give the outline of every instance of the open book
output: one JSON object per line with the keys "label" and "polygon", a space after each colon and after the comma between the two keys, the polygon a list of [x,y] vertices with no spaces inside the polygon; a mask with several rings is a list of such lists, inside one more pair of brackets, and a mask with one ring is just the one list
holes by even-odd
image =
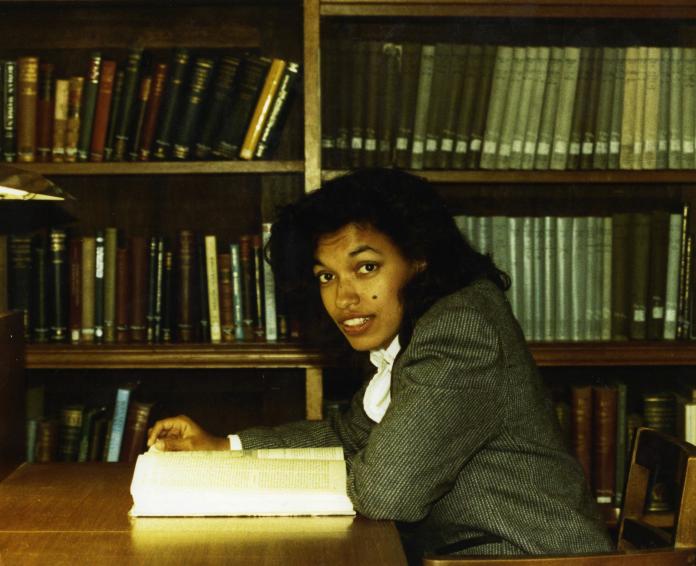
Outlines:
{"label": "open book", "polygon": [[326,448],[248,450],[236,451],[147,452],[138,457],[131,486],[134,505],[130,513],[134,516],[180,516],[351,515],[355,513],[346,491],[346,468],[341,447]]}

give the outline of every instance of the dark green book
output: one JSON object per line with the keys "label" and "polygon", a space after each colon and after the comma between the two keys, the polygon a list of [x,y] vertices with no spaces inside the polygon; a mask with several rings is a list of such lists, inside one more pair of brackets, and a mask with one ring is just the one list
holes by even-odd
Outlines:
{"label": "dark green book", "polygon": [[590,60],[591,62],[587,100],[584,110],[583,125],[584,124],[581,148],[580,163],[580,169],[592,169],[593,165],[593,156],[595,152],[597,116],[598,109],[602,70],[602,47],[593,48]]}
{"label": "dark green book", "polygon": [[451,87],[453,58],[453,45],[449,43],[438,43],[435,47],[433,74],[425,131],[425,141],[423,155],[423,167],[429,169],[437,168],[438,163],[438,152],[442,135],[442,130],[449,101],[455,95]]}
{"label": "dark green book", "polygon": [[16,131],[17,103],[17,65],[16,61],[4,61],[2,64],[2,87],[0,104],[2,109],[2,157],[5,162],[14,162],[16,159],[17,129]]}
{"label": "dark green book", "polygon": [[104,276],[105,260],[105,236],[103,230],[97,230],[95,237],[95,289],[94,298],[95,302],[94,309],[94,341],[97,343],[102,343],[104,339],[104,316],[105,280]]}
{"label": "dark green book", "polygon": [[363,162],[363,154],[365,138],[365,124],[366,102],[367,93],[366,86],[368,47],[368,42],[360,41],[354,45],[351,51],[352,57],[350,64],[350,78],[351,82],[350,89],[351,94],[349,100],[350,115],[349,138],[349,162],[351,167],[360,167]]}
{"label": "dark green book", "polygon": [[420,61],[420,45],[412,42],[403,43],[401,58],[401,71],[399,77],[400,103],[397,117],[394,147],[394,161],[397,166],[403,168],[408,168],[410,164],[411,149],[412,143],[413,123],[418,90],[419,69]]}
{"label": "dark green book", "polygon": [[78,452],[77,461],[84,462],[89,460],[90,450],[90,443],[91,443],[96,421],[105,415],[107,410],[106,406],[102,406],[98,407],[93,407],[85,411],[82,418],[82,422]]}
{"label": "dark green book", "polygon": [[665,300],[668,246],[669,238],[669,212],[662,210],[654,210],[651,215],[650,251],[649,255],[650,259],[648,287],[647,332],[647,338],[651,340],[659,340],[663,338],[664,332]]}
{"label": "dark green book", "polygon": [[184,95],[184,82],[186,78],[190,56],[188,48],[178,48],[174,54],[174,59],[170,67],[171,71],[164,96],[164,102],[154,145],[153,158],[160,160],[170,159],[176,118],[179,114]]}
{"label": "dark green book", "polygon": [[454,148],[449,166],[455,169],[461,169],[465,167],[467,155],[469,150],[471,127],[476,94],[476,88],[482,72],[483,56],[483,46],[477,44],[469,46],[466,56],[466,65],[463,77],[462,88],[454,134]]}
{"label": "dark green book", "polygon": [[219,158],[228,159],[236,159],[268,70],[271,63],[270,58],[254,55],[247,55],[243,60],[237,87],[225,116],[222,129],[213,150],[213,155]]}
{"label": "dark green book", "polygon": [[131,161],[138,161],[142,143],[143,133],[145,118],[153,80],[152,76],[148,74],[140,79],[140,84],[133,111],[133,118],[130,133],[128,147],[128,159]]}
{"label": "dark green book", "polygon": [[326,169],[334,169],[337,163],[336,148],[336,132],[339,107],[338,87],[340,78],[340,68],[338,64],[338,41],[330,38],[325,41],[320,54],[321,88],[322,95],[321,106],[321,122],[322,128],[321,137],[322,167]]}
{"label": "dark green book", "polygon": [[149,239],[148,254],[148,262],[147,297],[146,302],[147,306],[146,323],[146,339],[148,343],[155,343],[155,313],[156,303],[157,281],[158,249],[158,243],[159,237],[153,236]]}
{"label": "dark green book", "polygon": [[443,104],[443,108],[439,142],[437,152],[436,161],[433,166],[442,169],[447,169],[451,167],[456,138],[456,131],[458,114],[462,103],[462,94],[469,55],[470,46],[465,44],[457,44],[452,47],[451,76],[450,81]]}
{"label": "dark green book", "polygon": [[103,161],[109,161],[113,159],[116,129],[116,123],[119,106],[120,107],[125,77],[125,72],[117,69],[114,82],[108,122],[103,153]]}
{"label": "dark green book", "polygon": [[471,123],[467,156],[466,168],[471,169],[478,169],[480,165],[486,119],[489,104],[497,47],[490,45],[485,45],[483,49],[483,55],[480,78],[477,82],[475,98],[473,110],[473,119]]}
{"label": "dark green book", "polygon": [[612,314],[611,333],[612,340],[627,340],[629,335],[629,264],[630,257],[628,236],[629,232],[629,221],[630,215],[626,213],[614,213],[612,217],[613,228],[612,233],[612,285],[611,310]]}
{"label": "dark green book", "polygon": [[402,45],[391,43],[384,43],[382,47],[381,75],[384,81],[380,89],[380,102],[377,150],[378,154],[377,159],[378,165],[385,166],[391,165],[393,161],[396,120],[400,97],[399,88],[399,69],[402,58]]}
{"label": "dark green book", "polygon": [[42,235],[38,235],[34,240],[32,248],[32,278],[31,328],[30,332],[34,342],[40,343],[47,342],[50,336],[50,332],[48,320],[47,305],[48,275],[47,254],[46,238]]}
{"label": "dark green book", "polygon": [[77,156],[77,161],[87,161],[89,157],[92,134],[92,129],[94,121],[94,114],[99,84],[102,56],[99,51],[92,51],[90,55],[87,77],[83,87],[82,106],[80,113],[80,130],[78,139]]}
{"label": "dark green book", "polygon": [[336,168],[348,168],[350,161],[350,133],[352,104],[351,100],[352,94],[351,88],[352,78],[350,70],[353,42],[348,39],[343,38],[338,40],[337,53],[337,60],[335,64],[338,68],[338,81],[332,89],[337,100],[337,108],[335,132],[335,159],[332,166]]}
{"label": "dark green book", "polygon": [[77,461],[78,457],[84,407],[80,404],[64,406],[61,411],[58,452],[60,461],[71,462]]}
{"label": "dark green book", "polygon": [[68,280],[69,276],[69,267],[67,259],[67,235],[64,229],[52,229],[49,234],[49,260],[49,274],[50,280],[49,287],[50,291],[48,295],[49,301],[50,340],[54,342],[64,342],[69,340],[68,321],[68,312],[69,290]]}
{"label": "dark green book", "polygon": [[381,61],[382,44],[377,41],[368,41],[367,46],[365,73],[365,114],[363,136],[362,164],[367,167],[374,167],[377,163],[377,133],[379,117],[380,100],[383,87]]}
{"label": "dark green book", "polygon": [[225,109],[228,106],[234,83],[240,64],[240,59],[235,56],[224,56],[220,62],[215,80],[213,82],[210,100],[195,147],[195,158],[200,159],[210,158],[214,141],[218,133]]}
{"label": "dark green book", "polygon": [[8,302],[10,310],[22,313],[25,340],[30,340],[31,270],[32,257],[31,252],[32,236],[15,234],[10,236],[9,243],[9,255]]}
{"label": "dark green book", "polygon": [[629,262],[631,271],[630,280],[630,305],[629,338],[635,340],[646,340],[647,327],[648,284],[649,276],[650,248],[650,223],[651,217],[649,213],[633,213],[630,215],[629,236],[630,255]]}
{"label": "dark green book", "polygon": [[197,277],[196,284],[198,292],[198,299],[194,304],[194,318],[197,322],[197,333],[198,341],[203,342],[210,342],[210,336],[207,274],[206,267],[205,237],[196,233],[196,267]]}
{"label": "dark green book", "polygon": [[163,286],[164,272],[165,250],[165,242],[163,237],[158,237],[156,243],[156,263],[155,280],[153,316],[153,334],[152,341],[157,343],[161,342],[162,335],[161,328],[163,304]]}
{"label": "dark green book", "polygon": [[187,96],[182,111],[182,115],[178,125],[173,151],[173,158],[181,160],[188,159],[191,155],[194,141],[196,137],[203,105],[208,92],[214,68],[214,61],[206,57],[198,57],[195,62]]}
{"label": "dark green book", "polygon": [[592,68],[592,53],[594,48],[588,47],[582,47],[581,49],[576,92],[574,102],[570,141],[568,150],[567,169],[572,170],[579,169],[583,134],[585,127],[584,121],[585,115],[585,108],[588,102],[589,95],[590,79]]}
{"label": "dark green book", "polygon": [[128,60],[126,68],[122,93],[116,123],[114,149],[112,161],[122,161],[126,158],[133,119],[134,109],[136,105],[138,90],[140,68],[143,52],[143,48],[131,48],[129,52]]}
{"label": "dark green book", "polygon": [[174,334],[173,330],[174,324],[174,310],[175,306],[174,299],[174,277],[173,252],[165,249],[164,256],[162,282],[162,296],[161,319],[161,341],[167,343],[172,342]]}

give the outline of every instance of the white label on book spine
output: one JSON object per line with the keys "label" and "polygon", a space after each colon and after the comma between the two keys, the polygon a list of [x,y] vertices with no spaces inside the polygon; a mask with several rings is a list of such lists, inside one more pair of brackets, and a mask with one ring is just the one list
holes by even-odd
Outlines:
{"label": "white label on book spine", "polygon": [[441,150],[447,152],[453,151],[452,150],[454,146],[454,140],[451,138],[443,138],[441,141]]}
{"label": "white label on book spine", "polygon": [[506,143],[502,144],[500,144],[499,148],[498,153],[500,156],[507,157],[509,156],[511,152],[511,148],[510,144]]}
{"label": "white label on book spine", "polygon": [[576,142],[571,142],[569,146],[569,153],[571,156],[575,156],[580,154],[580,143]]}
{"label": "white label on book spine", "polygon": [[352,137],[351,140],[351,148],[355,150],[359,150],[362,149],[363,143],[363,142],[362,138],[358,137]]}
{"label": "white label on book spine", "polygon": [[641,154],[642,150],[642,142],[638,141],[635,141],[633,145],[633,150],[634,154]]}
{"label": "white label on book spine", "polygon": [[365,150],[370,151],[375,151],[377,147],[377,142],[375,138],[369,138],[365,140]]}
{"label": "white label on book spine", "polygon": [[437,151],[437,139],[429,138],[426,141],[426,151],[429,152],[433,152]]}
{"label": "white label on book spine", "polygon": [[612,140],[609,145],[609,151],[611,155],[619,154],[620,150],[620,142],[618,141]]}
{"label": "white label on book spine", "polygon": [[414,140],[413,142],[412,153],[415,154],[423,154],[424,149],[424,145],[422,140]]}
{"label": "white label on book spine", "polygon": [[526,154],[533,155],[535,152],[536,147],[536,143],[531,141],[526,141],[524,145],[524,153]]}
{"label": "white label on book spine", "polygon": [[675,322],[676,320],[676,309],[670,308],[668,308],[665,312],[665,321],[668,322]]}
{"label": "white label on book spine", "polygon": [[537,153],[542,156],[546,156],[549,155],[550,149],[550,144],[547,142],[539,142],[538,145],[537,149]]}
{"label": "white label on book spine", "polygon": [[459,153],[463,154],[467,152],[467,145],[468,147],[467,141],[466,141],[461,140],[456,143],[455,149],[455,153]]}
{"label": "white label on book spine", "polygon": [[555,144],[554,145],[554,153],[563,155],[566,153],[567,149],[567,143],[563,140],[556,140]]}
{"label": "white label on book spine", "polygon": [[654,153],[656,150],[656,144],[654,140],[645,140],[644,145],[644,152],[649,153]]}
{"label": "white label on book spine", "polygon": [[408,138],[404,137],[398,137],[396,140],[396,149],[402,151],[407,150],[408,148]]}
{"label": "white label on book spine", "polygon": [[582,147],[582,154],[585,155],[589,155],[593,154],[594,146],[593,142],[583,142]]}
{"label": "white label on book spine", "polygon": [[523,148],[523,141],[521,140],[514,140],[512,144],[512,152],[515,153],[521,153]]}
{"label": "white label on book spine", "polygon": [[683,152],[686,153],[694,153],[694,144],[693,140],[685,140],[683,146]]}
{"label": "white label on book spine", "polygon": [[671,139],[669,144],[669,148],[672,150],[679,151],[681,150],[681,140],[679,139]]}
{"label": "white label on book spine", "polygon": [[335,147],[335,144],[333,138],[323,138],[321,142],[321,144],[322,148],[327,149],[331,149]]}
{"label": "white label on book spine", "polygon": [[664,316],[664,308],[661,306],[654,306],[652,309],[652,318],[655,319],[662,319]]}
{"label": "white label on book spine", "polygon": [[645,309],[641,307],[642,308],[634,308],[633,313],[633,321],[636,322],[645,322],[646,318],[645,314]]}
{"label": "white label on book spine", "polygon": [[484,142],[483,149],[483,153],[486,154],[495,154],[497,150],[497,142],[488,140]]}
{"label": "white label on book spine", "polygon": [[666,140],[663,139],[658,142],[658,151],[667,151],[668,149],[668,145],[667,140]]}
{"label": "white label on book spine", "polygon": [[597,141],[595,145],[595,153],[598,154],[602,155],[607,154],[608,150],[608,146],[606,142],[604,141]]}
{"label": "white label on book spine", "polygon": [[470,148],[472,151],[476,151],[480,150],[482,141],[481,139],[476,138],[471,141]]}

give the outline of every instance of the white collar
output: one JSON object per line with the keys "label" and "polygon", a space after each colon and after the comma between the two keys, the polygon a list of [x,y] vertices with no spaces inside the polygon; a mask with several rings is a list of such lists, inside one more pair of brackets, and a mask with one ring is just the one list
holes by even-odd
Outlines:
{"label": "white collar", "polygon": [[370,362],[379,370],[385,365],[392,366],[395,359],[400,350],[399,336],[397,335],[386,348],[382,348],[378,350],[374,350],[370,351]]}
{"label": "white collar", "polygon": [[390,403],[391,377],[392,367],[395,359],[400,350],[400,343],[397,335],[392,341],[387,348],[376,350],[370,352],[370,361],[377,369],[375,374],[371,379],[366,389],[363,399],[363,407],[368,417],[376,423],[380,423]]}

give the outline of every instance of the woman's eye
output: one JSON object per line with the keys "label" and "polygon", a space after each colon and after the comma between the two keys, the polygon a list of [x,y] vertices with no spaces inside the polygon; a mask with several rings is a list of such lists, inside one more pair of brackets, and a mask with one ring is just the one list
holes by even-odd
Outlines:
{"label": "woman's eye", "polygon": [[378,265],[375,263],[367,263],[360,266],[358,271],[363,274],[370,273],[375,271],[378,269]]}
{"label": "woman's eye", "polygon": [[333,275],[329,273],[323,272],[316,274],[316,277],[320,284],[324,284],[327,283],[333,279]]}

